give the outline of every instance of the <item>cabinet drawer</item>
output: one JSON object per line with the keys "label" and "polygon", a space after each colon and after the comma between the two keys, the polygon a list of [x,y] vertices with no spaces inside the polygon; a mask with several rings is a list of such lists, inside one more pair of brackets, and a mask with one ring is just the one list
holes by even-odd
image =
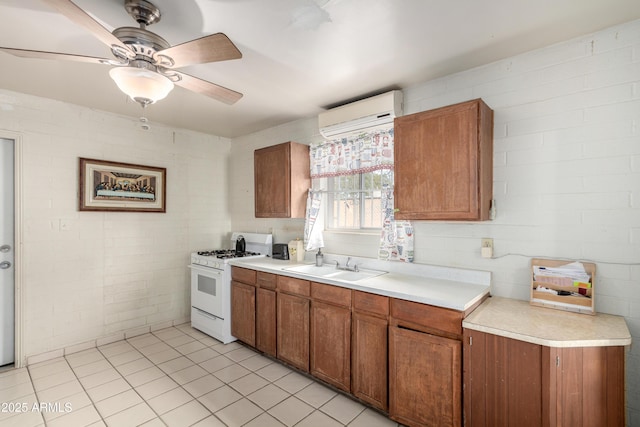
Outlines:
{"label": "cabinet drawer", "polygon": [[439,331],[452,334],[458,337],[462,336],[462,327],[463,313],[459,311],[408,301],[392,298],[390,301],[390,308],[392,320],[394,324],[428,332]]}
{"label": "cabinet drawer", "polygon": [[278,290],[286,293],[308,297],[310,296],[310,282],[305,280],[298,279],[284,276],[277,276],[277,288]]}
{"label": "cabinet drawer", "polygon": [[379,315],[385,317],[389,315],[389,297],[378,295],[360,291],[353,291],[353,305],[355,310]]}
{"label": "cabinet drawer", "polygon": [[254,270],[238,267],[233,266],[232,269],[232,280],[238,281],[246,284],[255,285],[256,283],[256,271]]}
{"label": "cabinet drawer", "polygon": [[311,285],[311,295],[314,300],[322,301],[333,304],[350,308],[351,306],[351,291],[352,290],[335,286],[312,282]]}
{"label": "cabinet drawer", "polygon": [[276,289],[277,275],[263,272],[257,272],[257,283],[260,288]]}

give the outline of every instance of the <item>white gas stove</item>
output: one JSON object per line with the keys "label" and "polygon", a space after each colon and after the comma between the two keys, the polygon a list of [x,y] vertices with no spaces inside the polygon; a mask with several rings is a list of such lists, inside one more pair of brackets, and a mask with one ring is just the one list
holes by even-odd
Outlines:
{"label": "white gas stove", "polygon": [[[191,310],[191,322],[193,327],[225,343],[233,342],[237,339],[231,335],[231,304],[230,299],[231,267],[228,263],[229,260],[241,257],[258,257],[271,256],[272,242],[272,234],[247,233],[233,232],[231,239],[231,246],[237,249],[216,249],[199,251],[191,254]],[[244,245],[237,244],[243,237]],[[238,246],[246,246],[239,249]]]}

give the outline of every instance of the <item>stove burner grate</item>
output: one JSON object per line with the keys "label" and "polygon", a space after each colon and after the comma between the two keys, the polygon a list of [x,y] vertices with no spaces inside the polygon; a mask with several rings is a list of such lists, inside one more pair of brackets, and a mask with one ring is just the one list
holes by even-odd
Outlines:
{"label": "stove burner grate", "polygon": [[231,249],[224,249],[220,250],[212,250],[198,251],[197,254],[201,256],[209,256],[216,257],[220,259],[229,259],[241,257],[251,256],[255,256],[260,255],[260,253],[247,251],[243,252],[237,252]]}

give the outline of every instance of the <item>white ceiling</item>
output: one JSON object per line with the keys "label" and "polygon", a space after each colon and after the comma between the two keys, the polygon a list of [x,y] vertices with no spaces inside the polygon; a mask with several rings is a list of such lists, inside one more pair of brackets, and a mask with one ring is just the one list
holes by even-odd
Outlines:
{"label": "white ceiling", "polygon": [[[152,121],[227,137],[239,136],[305,117],[313,116],[324,109],[391,89],[402,88],[438,77],[471,68],[618,24],[640,18],[640,0],[217,0],[152,0],[163,12],[162,21],[148,28],[160,35],[173,45],[221,31],[232,40],[243,54],[243,59],[186,67],[182,71],[243,93],[244,97],[232,107],[176,86],[167,98],[147,108],[143,114]],[[136,121],[143,110],[120,92],[108,75],[108,66],[84,63],[19,58],[0,52],[0,88],[47,97],[129,116]],[[109,49],[86,31],[38,0],[0,0],[0,46],[112,58]],[[110,30],[122,26],[137,26],[124,9],[122,0],[73,0]]]}

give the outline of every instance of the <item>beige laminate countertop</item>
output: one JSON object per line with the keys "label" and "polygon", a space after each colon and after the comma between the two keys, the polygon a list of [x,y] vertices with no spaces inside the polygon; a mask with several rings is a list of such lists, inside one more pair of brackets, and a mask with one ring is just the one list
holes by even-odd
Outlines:
{"label": "beige laminate countertop", "polygon": [[530,305],[528,301],[524,301],[498,297],[489,297],[479,307],[463,320],[463,328],[470,329],[541,345],[552,347],[585,347],[608,346],[626,346],[631,344],[631,336],[625,321],[623,317],[599,313],[592,315],[575,313]]}

